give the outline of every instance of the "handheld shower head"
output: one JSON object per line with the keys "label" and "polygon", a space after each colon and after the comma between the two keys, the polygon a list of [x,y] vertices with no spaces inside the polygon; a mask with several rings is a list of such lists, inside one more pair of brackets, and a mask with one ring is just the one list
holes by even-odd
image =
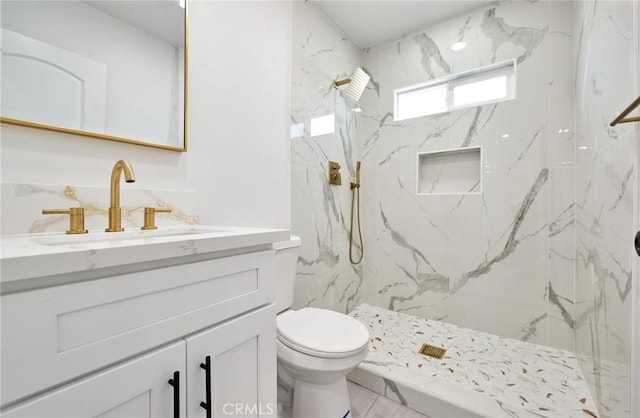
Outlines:
{"label": "handheld shower head", "polygon": [[361,187],[360,186],[360,175],[361,165],[361,161],[357,161],[356,165],[355,174],[355,181],[350,183],[350,188],[352,189]]}
{"label": "handheld shower head", "polygon": [[345,84],[350,84],[345,91],[345,95],[350,98],[357,103],[364,91],[371,77],[358,66],[352,75],[351,78],[342,80],[337,80],[333,83],[335,88]]}

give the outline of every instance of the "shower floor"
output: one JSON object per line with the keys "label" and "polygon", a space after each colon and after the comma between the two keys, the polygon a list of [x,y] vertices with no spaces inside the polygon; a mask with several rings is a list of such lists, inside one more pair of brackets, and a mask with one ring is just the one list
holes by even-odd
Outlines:
{"label": "shower floor", "polygon": [[[350,380],[430,417],[599,417],[574,355],[568,351],[511,339],[468,329],[438,321],[416,317],[364,304],[349,313],[368,327],[371,335],[368,357],[349,376]],[[447,351],[441,360],[417,353],[423,343],[444,347]]]}

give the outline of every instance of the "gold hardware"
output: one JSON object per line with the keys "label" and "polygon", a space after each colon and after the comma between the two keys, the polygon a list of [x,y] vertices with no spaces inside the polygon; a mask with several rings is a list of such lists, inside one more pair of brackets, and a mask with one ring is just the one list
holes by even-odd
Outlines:
{"label": "gold hardware", "polygon": [[338,163],[333,161],[329,161],[329,184],[334,185],[341,185],[341,175],[339,171],[341,167]]}
{"label": "gold hardware", "polygon": [[333,83],[335,88],[336,88],[343,85],[347,84],[351,82],[351,79],[347,78],[348,79],[341,80],[337,80]]}
{"label": "gold hardware", "polygon": [[640,122],[640,117],[624,118],[632,111],[637,107],[640,106],[640,96],[639,96],[613,120],[609,125],[613,127],[619,123]]}
{"label": "gold hardware", "polygon": [[167,209],[148,207],[144,207],[144,224],[141,228],[141,230],[154,230],[158,228],[155,225],[155,213],[169,213],[173,211],[171,209]]}
{"label": "gold hardware", "polygon": [[40,129],[69,134],[107,140],[139,145],[168,150],[182,152],[186,152],[186,136],[185,139],[185,144],[184,148],[158,144],[120,137],[67,128],[64,128],[40,123],[32,122],[6,117],[0,117],[0,122],[2,123],[31,128]]}
{"label": "gold hardware", "polygon": [[418,352],[420,354],[421,354],[439,359],[443,358],[446,352],[446,349],[428,344],[424,343]]}
{"label": "gold hardware", "polygon": [[70,229],[66,231],[66,234],[85,234],[88,232],[84,226],[84,208],[73,207],[68,209],[43,209],[41,213],[45,215],[58,214],[66,214],[70,215]]}
{"label": "gold hardware", "polygon": [[189,1],[185,1],[184,16],[184,30],[183,34],[185,42],[184,43],[184,97],[183,104],[184,108],[183,143],[182,147],[171,146],[142,141],[128,138],[115,136],[92,132],[66,128],[46,124],[38,123],[12,118],[0,116],[0,123],[26,127],[83,136],[87,137],[144,146],[180,152],[187,152],[187,118],[188,114],[187,107],[189,102],[188,97],[188,66],[189,58],[188,47],[189,34],[188,25]]}
{"label": "gold hardware", "polygon": [[[350,187],[352,192],[352,199],[350,223],[349,242],[349,259],[352,264],[357,265],[362,261],[364,254],[364,250],[361,223],[360,200],[360,195],[359,191],[360,185],[360,177],[361,161],[357,161],[355,181],[350,183]],[[354,206],[357,200],[358,232],[360,243],[360,257],[356,260],[353,256],[353,251],[354,213]]]}
{"label": "gold hardware", "polygon": [[109,227],[104,230],[107,232],[117,232],[124,231],[121,225],[120,189],[120,176],[124,170],[126,182],[135,182],[135,176],[132,167],[127,161],[119,160],[115,164],[112,170],[111,177],[110,199],[109,216]]}
{"label": "gold hardware", "polygon": [[356,168],[355,182],[351,182],[350,185],[350,189],[359,188],[360,186],[360,175],[361,165],[361,161],[357,161]]}

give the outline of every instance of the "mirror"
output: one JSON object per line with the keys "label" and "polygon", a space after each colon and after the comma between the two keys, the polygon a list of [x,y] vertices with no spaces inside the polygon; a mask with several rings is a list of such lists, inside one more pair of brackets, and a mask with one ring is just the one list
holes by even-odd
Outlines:
{"label": "mirror", "polygon": [[186,21],[186,0],[99,1],[1,0],[1,9],[1,122],[179,151],[186,151],[186,70],[187,66]]}

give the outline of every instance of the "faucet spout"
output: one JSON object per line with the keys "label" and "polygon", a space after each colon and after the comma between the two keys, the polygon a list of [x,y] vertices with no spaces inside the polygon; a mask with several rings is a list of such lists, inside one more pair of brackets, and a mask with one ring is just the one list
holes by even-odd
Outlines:
{"label": "faucet spout", "polygon": [[132,167],[128,161],[120,160],[115,163],[111,175],[110,196],[109,219],[109,227],[104,230],[107,232],[119,232],[124,230],[121,225],[120,189],[120,178],[123,171],[127,183],[135,182],[135,175]]}

